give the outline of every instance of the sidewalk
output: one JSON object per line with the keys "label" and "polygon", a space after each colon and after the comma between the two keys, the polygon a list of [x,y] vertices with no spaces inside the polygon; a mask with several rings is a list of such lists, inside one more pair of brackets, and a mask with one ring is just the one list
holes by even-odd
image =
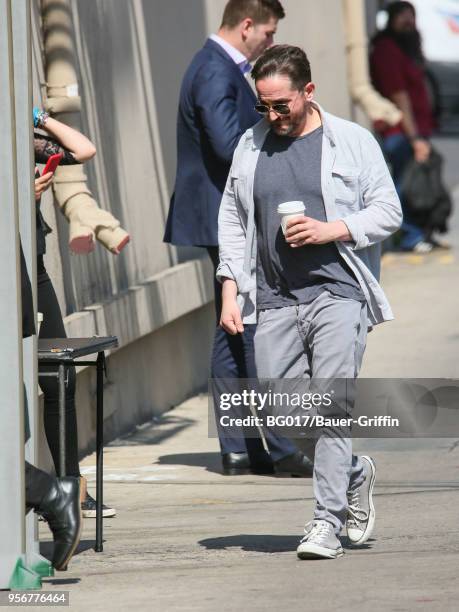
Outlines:
{"label": "sidewalk", "polygon": [[[377,524],[374,539],[361,549],[346,549],[345,556],[335,561],[299,562],[294,552],[305,521],[309,520],[313,509],[311,480],[264,477],[221,477],[216,441],[206,438],[207,400],[198,396],[168,414],[160,424],[144,429],[128,439],[107,447],[105,501],[116,506],[119,516],[105,520],[105,551],[99,555],[92,551],[95,521],[86,519],[82,542],[67,574],[59,573],[43,589],[70,589],[70,606],[76,610],[108,610],[209,611],[266,610],[272,609],[347,610],[457,610],[457,576],[459,545],[457,515],[459,499],[459,446],[448,440],[391,443],[359,442],[355,447],[374,456],[379,469],[376,494]],[[83,464],[90,467],[93,458],[88,458]]]}
{"label": "sidewalk", "polygon": [[[375,538],[360,550],[347,548],[345,556],[335,561],[299,562],[294,552],[305,521],[310,519],[313,506],[311,480],[264,477],[224,477],[217,473],[219,465],[216,441],[206,439],[207,398],[197,396],[168,414],[161,424],[141,430],[127,440],[111,445],[106,452],[105,500],[117,507],[118,517],[105,520],[105,552],[98,555],[92,551],[95,521],[86,519],[82,542],[67,574],[59,573],[42,588],[69,589],[72,610],[97,610],[220,611],[284,609],[341,610],[456,610],[459,531],[457,522],[459,446],[450,441],[385,443],[390,447],[377,449],[376,443],[358,441],[358,450],[371,453],[379,467],[376,494],[377,524]],[[91,457],[83,465],[92,465]]]}
{"label": "sidewalk", "polygon": [[[459,527],[459,440],[356,440],[356,451],[373,455],[378,468],[376,494],[377,523],[373,539],[360,549],[352,549],[344,537],[345,556],[335,561],[297,561],[295,550],[305,522],[311,518],[313,506],[311,480],[252,476],[228,477],[221,476],[216,440],[207,438],[207,398],[201,395],[190,400],[128,438],[111,443],[105,450],[105,501],[117,508],[118,516],[104,521],[105,552],[94,554],[95,521],[86,519],[82,541],[68,571],[44,582],[44,590],[69,589],[71,609],[77,610],[138,610],[220,612],[283,610],[332,610],[375,611],[454,610],[458,607]],[[457,315],[459,311],[458,248],[450,253],[437,253],[426,256],[388,255],[383,265],[383,283],[397,318],[370,334],[363,376],[411,377],[459,377]],[[94,455],[82,463],[90,482],[90,491],[94,492]],[[40,525],[45,540],[49,536],[45,525]],[[42,549],[49,555],[51,546],[46,541]]]}

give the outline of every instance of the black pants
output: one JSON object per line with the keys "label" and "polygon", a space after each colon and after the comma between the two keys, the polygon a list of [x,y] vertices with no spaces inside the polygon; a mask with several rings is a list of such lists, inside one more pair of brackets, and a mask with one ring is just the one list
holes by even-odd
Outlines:
{"label": "black pants", "polygon": [[49,492],[56,482],[53,477],[26,461],[25,464],[25,499],[27,508],[39,509],[43,499]]}
{"label": "black pants", "polygon": [[[25,492],[26,512],[30,509],[38,510],[44,498],[51,490],[55,483],[55,479],[51,476],[28,462],[29,461],[25,461]],[[27,395],[25,385],[24,386],[24,410],[25,432],[25,442],[30,438],[30,430]],[[33,312],[32,317],[33,320]]]}
{"label": "black pants", "polygon": [[[62,338],[66,337],[64,325],[57,298],[51,281],[44,266],[43,256],[39,256],[37,261],[38,311],[44,313],[39,338]],[[39,377],[39,383],[44,395],[44,423],[46,436],[56,471],[59,474],[59,394],[57,377]],[[68,382],[66,389],[66,475],[73,476],[80,476],[78,460],[78,448],[77,425],[75,403],[75,367],[65,368],[68,376]],[[57,371],[57,366],[41,366],[40,370]]]}

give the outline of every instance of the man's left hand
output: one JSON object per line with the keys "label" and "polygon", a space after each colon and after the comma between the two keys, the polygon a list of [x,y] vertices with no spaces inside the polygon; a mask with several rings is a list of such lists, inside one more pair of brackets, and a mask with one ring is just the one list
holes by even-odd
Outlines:
{"label": "man's left hand", "polygon": [[285,236],[286,240],[293,249],[308,244],[316,244],[318,245],[336,241],[348,241],[352,239],[347,227],[343,221],[323,222],[317,220],[309,217],[304,216],[290,220],[287,224],[287,230]]}

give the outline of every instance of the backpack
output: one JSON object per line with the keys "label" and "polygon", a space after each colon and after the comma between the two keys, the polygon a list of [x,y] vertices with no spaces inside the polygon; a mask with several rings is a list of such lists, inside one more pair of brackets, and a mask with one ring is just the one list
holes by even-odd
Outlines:
{"label": "backpack", "polygon": [[412,221],[424,229],[443,233],[447,231],[447,222],[452,210],[452,200],[442,181],[442,173],[443,157],[432,147],[429,158],[426,162],[420,163],[413,158],[407,165],[402,179],[401,192],[405,208],[409,211]]}

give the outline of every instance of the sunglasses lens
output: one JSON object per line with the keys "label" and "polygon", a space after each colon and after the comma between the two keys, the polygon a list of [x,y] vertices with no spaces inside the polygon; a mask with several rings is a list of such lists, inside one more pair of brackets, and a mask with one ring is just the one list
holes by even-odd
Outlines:
{"label": "sunglasses lens", "polygon": [[290,113],[290,109],[288,105],[286,104],[274,104],[272,107],[275,112],[281,115],[286,115]]}
{"label": "sunglasses lens", "polygon": [[269,107],[265,105],[259,104],[258,104],[254,107],[257,112],[261,114],[267,114],[269,111]]}

